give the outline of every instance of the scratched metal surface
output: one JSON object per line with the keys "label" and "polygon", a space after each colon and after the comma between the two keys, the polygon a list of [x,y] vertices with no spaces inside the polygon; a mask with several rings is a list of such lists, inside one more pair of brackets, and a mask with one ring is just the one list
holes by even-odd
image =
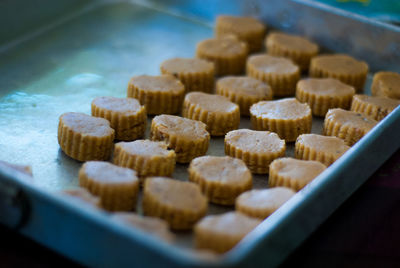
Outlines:
{"label": "scratched metal surface", "polygon": [[[2,50],[0,66],[0,159],[8,162],[32,165],[35,183],[42,188],[54,191],[78,186],[77,174],[81,163],[67,157],[59,148],[57,141],[57,130],[58,118],[62,113],[72,111],[90,114],[90,103],[96,96],[108,96],[125,97],[128,80],[131,76],[139,74],[151,74],[155,75],[159,73],[159,65],[163,60],[173,57],[193,57],[196,43],[213,35],[209,22],[165,13],[145,6],[122,2],[110,5],[98,5],[90,6],[69,21],[26,42]],[[212,138],[208,154],[213,155],[224,155],[223,138]],[[177,165],[174,177],[178,179],[187,180],[187,165]],[[190,233],[180,233],[176,244],[185,246],[189,245],[192,238]],[[267,188],[267,176],[254,176],[254,188]],[[314,117],[312,133],[322,133],[322,119]],[[209,214],[221,213],[234,208],[210,205]],[[242,117],[240,128],[251,128],[248,118]],[[287,155],[293,157],[293,144],[288,144]],[[140,201],[137,210],[140,212]]]}

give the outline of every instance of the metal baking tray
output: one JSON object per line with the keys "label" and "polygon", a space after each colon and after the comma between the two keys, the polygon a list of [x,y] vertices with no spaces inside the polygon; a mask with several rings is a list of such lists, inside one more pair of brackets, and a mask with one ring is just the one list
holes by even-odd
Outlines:
{"label": "metal baking tray", "polygon": [[[30,164],[33,168],[34,180],[7,168],[0,168],[0,221],[42,244],[82,264],[99,267],[136,266],[195,267],[215,266],[222,267],[250,267],[261,263],[265,266],[276,266],[305,239],[385,161],[400,147],[400,108],[398,108],[329,168],[253,231],[231,251],[217,258],[195,253],[190,247],[192,237],[190,233],[180,233],[176,243],[172,246],[134,229],[113,222],[107,213],[80,206],[61,197],[57,191],[77,186],[77,171],[81,164],[63,154],[57,143],[57,127],[59,114],[70,111],[90,113],[90,101],[99,95],[125,96],[128,79],[135,74],[158,74],[161,61],[173,57],[193,57],[197,41],[213,36],[212,27],[215,16],[219,14],[251,15],[262,19],[269,27],[310,37],[327,50],[348,53],[369,63],[372,71],[383,70],[400,71],[400,29],[392,26],[332,8],[316,2],[303,0],[191,1],[156,1],[152,0],[130,1],[57,1],[57,6],[50,0],[41,1],[42,6],[34,7],[28,0],[2,1],[0,12],[0,24],[9,26],[0,30],[0,159],[15,163]],[[213,138],[208,154],[223,155],[223,138]],[[258,188],[267,187],[267,176],[254,176],[254,186]],[[186,165],[178,165],[174,177],[186,180]],[[210,213],[220,213],[234,208],[210,205]],[[313,119],[313,133],[321,133],[322,119]],[[241,128],[249,126],[249,120],[242,117]],[[293,145],[289,145],[288,156],[293,155]],[[21,10],[20,16],[14,15]]]}

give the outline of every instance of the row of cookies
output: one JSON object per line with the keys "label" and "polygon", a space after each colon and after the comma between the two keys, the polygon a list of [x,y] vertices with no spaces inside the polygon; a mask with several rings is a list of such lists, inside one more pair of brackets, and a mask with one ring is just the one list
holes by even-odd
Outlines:
{"label": "row of cookies", "polygon": [[[270,100],[274,97],[270,86],[254,78],[241,76],[235,77],[223,77],[216,82],[216,94],[227,97],[229,101],[218,96],[197,92],[188,93],[185,97],[184,88],[192,86],[180,85],[179,95],[173,94],[176,87],[168,86],[170,83],[179,85],[179,81],[171,76],[161,75],[163,76],[137,76],[132,78],[128,87],[128,97],[138,98],[142,105],[146,105],[147,109],[151,109],[150,114],[175,114],[180,112],[182,107],[183,116],[194,119],[199,119],[208,125],[211,135],[221,135],[225,131],[213,130],[220,124],[226,121],[231,121],[225,128],[232,129],[238,124],[239,115],[249,115],[251,105],[263,100]],[[355,92],[354,88],[336,79],[330,78],[312,78],[301,80],[294,84],[296,98],[301,102],[309,104],[314,115],[323,117],[330,108],[338,108],[349,109]],[[366,95],[359,95],[358,100],[362,99],[364,107],[357,109],[368,111],[381,109],[388,113],[398,105],[398,101],[382,97],[366,97]],[[179,59],[189,61],[193,64],[200,59]],[[380,72],[374,78],[375,83],[379,83]],[[137,91],[132,93],[132,87]],[[221,103],[220,107],[214,103]],[[186,72],[191,74],[189,68]],[[370,104],[373,107],[365,107]]]}
{"label": "row of cookies", "polygon": [[[263,23],[254,18],[229,16],[218,16],[216,20],[214,31],[217,38],[229,36],[234,36],[243,42],[247,44],[249,54],[260,51],[263,46],[263,41],[268,54],[272,56],[284,57],[289,59],[299,67],[301,71],[309,71],[310,77],[328,77],[335,78],[354,87],[359,93],[362,89],[368,69],[368,65],[365,62],[359,61],[347,55],[340,54],[336,55],[325,55],[317,56],[319,52],[319,46],[314,42],[303,37],[291,34],[276,32],[269,33],[265,39],[266,27]],[[383,71],[375,74],[372,85],[371,92],[373,96],[382,96],[396,99],[400,99],[400,74],[393,72],[387,72]],[[281,62],[277,59],[269,58],[269,60],[278,62],[284,65],[288,63]],[[271,73],[269,76],[274,76],[274,70],[267,70]],[[247,70],[254,69],[254,66],[247,66]],[[261,59],[254,58],[252,61],[256,62]],[[275,69],[280,69],[277,63]],[[202,50],[198,45],[197,51]],[[220,45],[223,47],[227,45]]]}

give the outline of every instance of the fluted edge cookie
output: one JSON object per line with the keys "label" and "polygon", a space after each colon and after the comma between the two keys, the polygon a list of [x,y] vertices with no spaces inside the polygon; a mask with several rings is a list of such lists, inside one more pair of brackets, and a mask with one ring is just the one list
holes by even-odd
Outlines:
{"label": "fluted edge cookie", "polygon": [[283,96],[294,95],[297,81],[300,79],[300,68],[296,65],[289,59],[282,57],[273,56],[265,54],[260,54],[248,57],[246,65],[247,75],[254,78],[262,81],[268,84],[272,87],[274,97],[275,96]]}
{"label": "fluted edge cookie", "polygon": [[217,17],[215,25],[215,34],[217,37],[221,37],[232,34],[238,37],[238,39],[247,43],[249,49],[249,53],[260,51],[262,47],[262,43],[266,30],[266,26],[260,21],[255,18],[251,17],[242,17],[223,15]]}
{"label": "fluted edge cookie", "polygon": [[211,215],[207,216],[197,223],[194,229],[195,247],[199,249],[208,249],[218,253],[223,253],[228,251],[234,247],[250,232],[261,223],[260,219],[253,218],[237,212],[228,212],[220,215]]}
{"label": "fluted edge cookie", "polygon": [[133,142],[122,142],[115,144],[113,163],[119,166],[131,168],[137,172],[140,179],[142,180],[148,176],[165,176],[170,177],[175,169],[176,155],[173,150],[168,150],[167,144],[163,142],[152,141],[148,140],[137,140]]}
{"label": "fluted edge cookie", "polygon": [[348,111],[338,108],[335,109],[330,109],[325,117],[324,124],[324,135],[333,136],[339,137],[345,141],[347,145],[351,146],[361,139],[364,135],[368,133],[378,122],[371,118],[356,112]]}
{"label": "fluted edge cookie", "polygon": [[108,120],[102,118],[94,117],[84,114],[71,112],[62,114],[59,119],[58,132],[58,142],[63,152],[70,157],[79,161],[100,160],[106,160],[110,158],[113,145],[114,135],[115,131],[111,128]]}
{"label": "fluted edge cookie", "polygon": [[212,39],[208,39],[204,40],[197,44],[196,53],[196,57],[210,61],[214,63],[216,76],[233,75],[240,74],[244,72],[245,64],[247,56],[248,50],[246,43],[239,41],[236,37],[230,36],[224,36],[224,37]]}
{"label": "fluted edge cookie", "polygon": [[199,92],[191,92],[186,95],[184,101],[182,112],[183,117],[204,122],[207,126],[207,131],[213,136],[224,136],[226,133],[239,127],[240,119],[240,110],[238,105],[230,101],[224,96],[210,94]]}
{"label": "fluted edge cookie", "polygon": [[371,88],[371,92],[373,96],[378,96],[387,97],[400,100],[400,74],[395,72],[382,71],[374,74],[372,83]]}
{"label": "fluted edge cookie", "polygon": [[277,158],[285,155],[286,148],[285,141],[279,138],[279,136],[275,133],[267,131],[257,131],[246,129],[240,129],[229,132],[225,137],[224,143],[225,149],[225,154],[243,160],[252,173],[261,174],[265,174],[269,172],[269,166],[272,161]]}
{"label": "fluted edge cookie", "polygon": [[0,160],[0,168],[3,167],[10,168],[15,171],[17,172],[24,173],[24,174],[29,176],[29,177],[33,178],[33,175],[31,166],[27,165],[24,165],[11,163],[4,161]]}
{"label": "fluted edge cookie", "polygon": [[146,107],[147,113],[152,115],[163,114],[174,114],[179,113],[181,108],[183,99],[185,92],[185,88],[181,81],[171,75],[163,75],[157,76],[141,75],[132,77],[128,85],[127,94],[128,98],[134,98],[138,99],[140,103]]}
{"label": "fluted edge cookie", "polygon": [[136,208],[136,204],[139,188],[139,181],[136,175],[136,172],[130,169],[117,166],[107,162],[97,161],[90,161],[83,164],[79,171],[79,185],[85,188],[94,195],[100,197],[101,201],[101,205],[104,209],[112,211],[127,210],[133,210]]}
{"label": "fluted edge cookie", "polygon": [[345,144],[344,140],[337,137],[330,136],[326,136],[315,134],[301,134],[297,139],[295,145],[295,158],[299,159],[308,160],[313,160],[318,161],[328,166],[329,166],[344,154],[350,147]]}
{"label": "fluted edge cookie", "polygon": [[266,47],[269,55],[280,56],[290,58],[294,62],[304,71],[308,70],[311,58],[317,55],[319,51],[319,48],[317,44],[303,37],[279,32],[271,32],[267,37],[265,41]]}
{"label": "fluted edge cookie", "polygon": [[326,78],[328,77],[337,79],[345,83],[354,87],[357,92],[361,92],[364,86],[369,68],[367,63],[363,61],[359,61],[352,57],[348,55],[342,54],[335,54],[331,55],[322,55],[314,57],[311,60],[309,74],[311,77],[322,78]]}
{"label": "fluted edge cookie", "polygon": [[374,119],[379,121],[386,117],[390,113],[398,106],[400,105],[400,100],[393,99],[385,97],[370,96],[364,95],[354,95],[352,101],[351,110],[355,112],[361,113]]}
{"label": "fluted edge cookie", "polygon": [[140,105],[138,100],[131,98],[100,97],[93,99],[91,106],[91,110],[92,116],[99,117],[106,119],[110,122],[110,126],[115,130],[115,139],[128,141],[137,139],[143,137],[145,133],[147,120],[147,115],[145,107]]}
{"label": "fluted edge cookie", "polygon": [[206,125],[202,122],[176,116],[168,115],[161,115],[153,118],[151,125],[150,135],[150,139],[156,141],[164,141],[170,149],[174,150],[176,154],[176,162],[181,163],[188,163],[194,158],[206,154],[209,145],[210,135],[206,129]]}
{"label": "fluted edge cookie", "polygon": [[300,102],[304,103],[308,103],[312,111],[313,115],[318,116],[325,116],[328,110],[332,108],[336,108],[349,109],[351,104],[352,98],[355,93],[354,87],[348,85],[336,79],[330,78],[310,78],[301,80],[297,83],[296,90],[296,97]]}
{"label": "fluted edge cookie", "polygon": [[227,97],[231,101],[239,105],[240,109],[240,115],[250,115],[249,109],[251,105],[263,100],[272,100],[273,96],[273,92],[271,87],[267,84],[261,81],[251,77],[241,76],[230,76],[219,79],[216,84],[216,94],[218,94]]}
{"label": "fluted edge cookie", "polygon": [[189,182],[180,181],[168,178],[160,177],[150,177],[145,180],[144,186],[142,207],[144,215],[149,216],[158,217],[165,220],[169,223],[171,229],[176,230],[190,230],[198,220],[202,218],[206,214],[208,205],[207,202],[207,198],[202,194],[199,186],[193,183]]}
{"label": "fluted edge cookie", "polygon": [[326,166],[320,162],[316,161],[306,160],[302,160],[291,158],[280,158],[273,161],[270,166],[269,180],[268,181],[269,187],[273,187],[282,186],[290,188],[296,191],[300,190],[326,169]]}
{"label": "fluted edge cookie", "polygon": [[288,142],[295,141],[298,136],[305,133],[310,133],[312,124],[312,115],[310,107],[305,103],[301,103],[293,98],[289,98],[272,101],[261,101],[251,106],[250,111],[252,128],[256,130],[268,130],[277,133],[279,137]]}
{"label": "fluted edge cookie", "polygon": [[175,236],[170,230],[167,222],[159,218],[143,216],[134,213],[128,212],[118,212],[111,215],[112,219],[119,222],[126,224],[133,227],[133,228],[137,228],[149,234],[157,237],[162,239],[167,242],[174,242]]}
{"label": "fluted edge cookie", "polygon": [[203,59],[195,58],[173,58],[165,61],[161,64],[160,69],[162,74],[168,74],[172,75],[176,77],[184,84],[186,93],[194,91],[199,91],[209,93],[213,92],[214,84],[214,79],[215,71],[214,64],[210,62]]}
{"label": "fluted edge cookie", "polygon": [[223,205],[233,205],[237,196],[242,193],[252,188],[252,176],[250,171],[242,160],[228,156],[224,157],[210,156],[204,156],[193,159],[191,162],[188,170],[189,174],[189,180],[199,185],[203,192],[208,198],[210,202]]}
{"label": "fluted edge cookie", "polygon": [[97,208],[101,208],[101,201],[99,197],[91,194],[87,189],[80,187],[79,188],[71,189],[66,190],[62,191],[62,194],[71,200],[71,199],[79,202],[83,202],[90,206]]}
{"label": "fluted edge cookie", "polygon": [[283,187],[274,187],[276,188],[262,189],[255,189],[241,194],[236,200],[235,206],[236,210],[248,216],[257,218],[264,219],[268,217],[293,196],[295,195],[295,191],[289,188]]}

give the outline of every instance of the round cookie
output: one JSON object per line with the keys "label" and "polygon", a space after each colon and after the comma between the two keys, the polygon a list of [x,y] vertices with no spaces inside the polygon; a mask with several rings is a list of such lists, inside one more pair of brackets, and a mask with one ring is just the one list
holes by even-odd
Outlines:
{"label": "round cookie", "polygon": [[100,97],[93,99],[91,106],[91,110],[92,116],[105,118],[110,122],[110,126],[115,130],[115,139],[127,141],[137,139],[143,137],[146,129],[147,116],[145,107],[140,105],[138,100],[131,98]]}
{"label": "round cookie", "polygon": [[400,74],[395,72],[392,72],[383,71],[375,73],[371,87],[371,92],[373,96],[379,96],[391,98],[396,99],[400,99]]}
{"label": "round cookie", "polygon": [[286,58],[268,55],[264,54],[256,55],[248,57],[246,68],[247,68],[247,75],[254,78],[262,81],[268,84],[272,87],[274,97],[275,96],[283,96],[294,95],[297,81],[300,79],[300,70],[298,66],[294,64],[291,60]]}
{"label": "round cookie", "polygon": [[101,205],[104,209],[112,211],[125,210],[133,210],[136,208],[136,204],[139,188],[139,181],[136,175],[136,172],[130,169],[117,166],[107,162],[97,161],[89,161],[82,165],[79,171],[79,185],[85,188],[94,195],[99,196],[101,200]]}
{"label": "round cookie", "polygon": [[241,115],[250,115],[249,110],[251,105],[260,101],[265,100],[272,100],[273,94],[271,87],[267,84],[261,81],[254,78],[243,76],[230,76],[219,79],[216,84],[216,94],[218,94],[227,97],[231,101],[239,105]]}
{"label": "round cookie", "polygon": [[0,160],[0,169],[4,168],[9,169],[9,168],[17,172],[22,173],[32,178],[33,178],[33,175],[31,166],[11,163],[4,161]]}
{"label": "round cookie", "polygon": [[96,208],[101,208],[101,201],[99,197],[93,195],[87,190],[85,188],[79,187],[80,188],[66,190],[62,191],[62,195],[63,194],[70,199],[76,200],[77,201],[81,203],[82,202]]}
{"label": "round cookie", "polygon": [[299,159],[308,160],[315,160],[329,166],[346,152],[350,147],[345,144],[344,140],[336,137],[325,136],[314,134],[303,134],[298,137],[295,144],[295,158]]}
{"label": "round cookie", "polygon": [[355,112],[361,113],[374,119],[378,121],[382,120],[398,106],[400,105],[400,100],[393,99],[385,97],[370,96],[364,95],[354,95],[352,101],[351,110]]}
{"label": "round cookie", "polygon": [[356,112],[344,110],[339,108],[334,109],[330,109],[325,117],[324,124],[324,135],[333,136],[339,137],[345,141],[347,145],[351,146],[359,140],[373,128],[378,122],[368,117]]}
{"label": "round cookie", "polygon": [[106,160],[110,158],[113,145],[114,135],[115,131],[111,128],[108,120],[102,118],[94,117],[81,113],[69,112],[71,113],[65,113],[59,117],[58,134],[58,142],[62,150],[67,155],[72,158],[80,161],[99,160]]}
{"label": "round cookie", "polygon": [[267,37],[265,43],[267,50],[268,54],[275,56],[280,56],[289,58],[295,63],[304,71],[308,70],[311,58],[317,55],[319,51],[319,48],[317,44],[303,37],[284,33],[278,32],[271,32]]}
{"label": "round cookie", "polygon": [[300,102],[293,98],[289,98],[273,101],[261,101],[251,106],[250,111],[252,128],[258,130],[268,130],[277,133],[279,137],[289,142],[295,141],[298,136],[305,133],[310,133],[312,122],[312,116],[310,107],[306,104]]}
{"label": "round cookie", "polygon": [[236,210],[248,216],[257,218],[264,219],[271,215],[275,211],[293,196],[296,194],[292,189],[284,187],[274,187],[276,188],[264,189],[257,189],[245,192],[238,197],[235,204]]}
{"label": "round cookie", "polygon": [[171,75],[163,75],[157,76],[141,75],[132,77],[128,85],[128,89],[127,94],[128,98],[135,98],[139,100],[142,105],[145,105],[147,113],[152,115],[163,114],[175,114],[180,112],[183,99],[185,92],[185,88],[181,81]]}
{"label": "round cookie", "polygon": [[160,69],[162,74],[167,74],[172,75],[176,77],[184,84],[186,92],[199,91],[209,93],[213,91],[214,86],[214,82],[215,68],[213,63],[202,59],[194,58],[173,58],[165,61],[161,64]]}
{"label": "round cookie", "polygon": [[286,148],[285,141],[279,138],[279,136],[275,133],[267,131],[257,131],[246,129],[240,129],[229,132],[225,137],[224,143],[225,147],[225,154],[234,157],[238,158],[243,160],[252,173],[260,174],[264,174],[268,173],[270,163],[276,158],[284,156]]}
{"label": "round cookie", "polygon": [[269,187],[274,187],[281,186],[288,187],[296,191],[300,190],[326,169],[325,165],[317,161],[300,160],[292,158],[281,158],[273,161],[270,166],[270,170],[268,184],[269,182]]}
{"label": "round cookie", "polygon": [[243,214],[235,212],[229,212],[219,215],[209,215],[197,223],[194,229],[195,243],[196,248],[201,249],[207,249],[219,253],[223,253],[228,251],[234,247],[238,243],[250,232],[258,225],[261,223],[261,220],[249,217]]}
{"label": "round cookie", "polygon": [[297,83],[296,92],[296,97],[300,102],[308,104],[312,110],[313,115],[318,116],[325,116],[328,110],[332,108],[336,108],[349,109],[351,104],[352,98],[355,93],[354,87],[348,85],[336,79],[330,78],[309,78],[301,80]]}
{"label": "round cookie", "polygon": [[247,45],[236,38],[231,36],[221,37],[222,38],[208,39],[204,40],[197,44],[196,53],[196,57],[207,60],[214,63],[215,69],[215,75],[219,76],[241,74],[244,70],[247,54]]}
{"label": "round cookie", "polygon": [[337,79],[345,83],[354,87],[357,92],[361,92],[363,89],[369,68],[367,63],[363,61],[359,61],[352,57],[344,54],[334,54],[332,55],[323,55],[312,58],[310,66],[309,74],[311,77],[322,78],[326,78],[328,77]]}
{"label": "round cookie", "polygon": [[204,156],[202,157],[198,157],[191,161],[188,171],[189,173],[189,180],[198,184],[210,202],[223,205],[233,205],[237,196],[246,191],[252,189],[252,177],[251,173],[244,162],[240,159],[234,158],[228,156],[224,157],[210,156]]}
{"label": "round cookie", "polygon": [[221,15],[217,17],[214,30],[216,37],[221,37],[232,34],[236,36],[240,40],[247,43],[249,49],[249,53],[260,51],[262,47],[262,42],[265,34],[266,28],[264,24],[260,21],[252,17],[241,17],[235,16]]}
{"label": "round cookie", "polygon": [[168,150],[167,144],[163,142],[152,141],[148,140],[138,140],[131,142],[122,142],[115,144],[113,163],[119,166],[131,168],[137,172],[140,179],[150,176],[171,176],[174,170],[176,155],[173,150]]}
{"label": "round cookie", "polygon": [[204,155],[208,149],[210,138],[210,134],[207,132],[205,124],[199,121],[189,119],[170,115],[161,115],[153,118],[150,133],[150,139],[157,141],[164,141],[170,149],[174,150],[176,154],[176,162],[181,163],[189,163],[193,158]]}
{"label": "round cookie", "polygon": [[118,212],[111,215],[112,219],[119,222],[130,225],[131,226],[147,233],[155,236],[164,240],[164,241],[171,242],[175,239],[175,235],[169,230],[169,227],[167,222],[161,219],[153,217],[142,216],[134,213],[126,212]]}
{"label": "round cookie", "polygon": [[188,230],[192,228],[196,222],[206,214],[208,205],[207,202],[207,198],[202,194],[199,186],[193,183],[180,181],[162,177],[150,177],[145,180],[143,194],[143,201],[142,206],[144,215],[162,218],[168,222],[172,230]]}
{"label": "round cookie", "polygon": [[209,94],[200,92],[191,92],[186,95],[184,100],[182,112],[183,117],[195,120],[201,121],[207,125],[207,131],[214,136],[224,136],[226,133],[239,127],[240,119],[240,110],[238,105],[230,101],[225,97],[218,95]]}

